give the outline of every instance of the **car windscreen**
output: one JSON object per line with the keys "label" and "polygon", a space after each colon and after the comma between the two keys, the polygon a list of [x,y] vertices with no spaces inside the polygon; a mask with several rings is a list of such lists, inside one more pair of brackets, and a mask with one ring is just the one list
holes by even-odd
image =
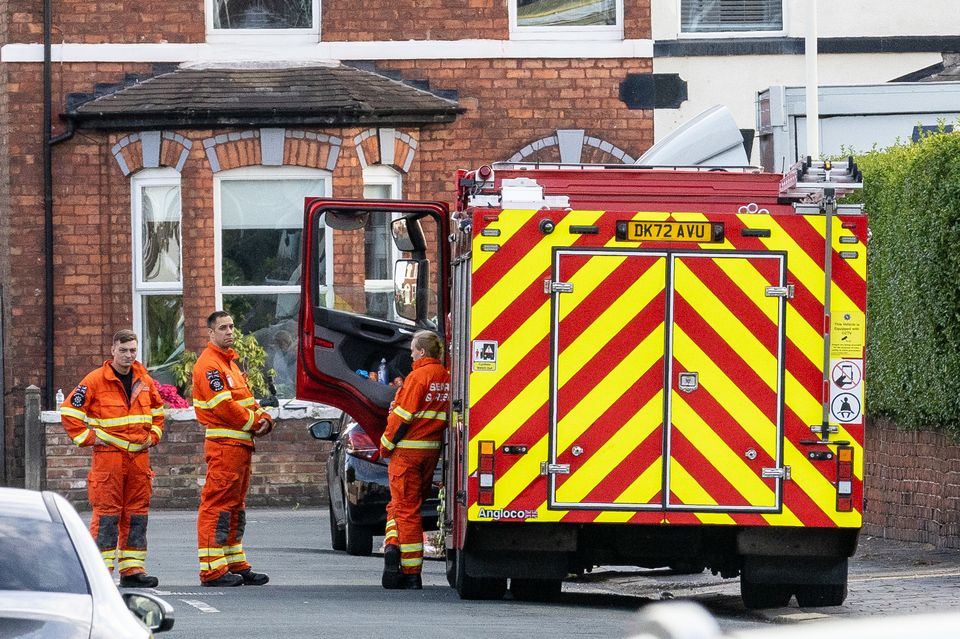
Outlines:
{"label": "car windscreen", "polygon": [[88,594],[89,590],[81,562],[64,526],[60,523],[0,515],[0,590],[53,592],[83,594]]}

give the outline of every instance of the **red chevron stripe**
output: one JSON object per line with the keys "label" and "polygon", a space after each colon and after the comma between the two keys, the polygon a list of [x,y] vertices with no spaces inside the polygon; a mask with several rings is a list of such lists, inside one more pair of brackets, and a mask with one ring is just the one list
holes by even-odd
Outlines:
{"label": "red chevron stripe", "polygon": [[[823,248],[825,244],[825,240],[813,225],[813,221],[807,216],[798,215],[777,220],[807,255],[814,260],[822,271],[825,267],[825,262]],[[857,305],[859,310],[864,311],[866,302],[866,293],[862,278],[855,272],[846,260],[842,259],[837,251],[832,251],[832,266],[834,286],[840,287],[849,298]],[[857,250],[865,250],[860,245]]]}

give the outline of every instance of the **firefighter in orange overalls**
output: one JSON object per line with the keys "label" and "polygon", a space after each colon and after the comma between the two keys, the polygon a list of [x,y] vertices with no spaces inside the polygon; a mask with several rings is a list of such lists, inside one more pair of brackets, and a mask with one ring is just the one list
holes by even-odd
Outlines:
{"label": "firefighter in orange overalls", "polygon": [[446,426],[449,403],[450,375],[442,363],[442,343],[438,335],[429,331],[417,331],[411,341],[413,369],[403,382],[391,406],[386,429],[380,443],[380,452],[383,457],[391,457],[388,470],[391,500],[387,507],[387,516],[382,584],[387,589],[422,589],[423,533],[421,509],[424,498],[429,489],[440,454],[443,432]]}
{"label": "firefighter in orange overalls", "polygon": [[147,547],[146,534],[153,473],[149,461],[148,448],[157,444],[162,437],[164,416],[163,403],[157,388],[143,365],[136,361],[138,337],[132,330],[120,330],[113,336],[110,360],[84,377],[78,386],[68,395],[60,408],[61,421],[67,433],[79,447],[93,447],[91,468],[88,477],[88,497],[93,510],[90,531],[111,573],[119,550],[120,587],[154,588],[159,584],[157,577],[146,575],[145,562]]}
{"label": "firefighter in orange overalls", "polygon": [[245,556],[242,541],[246,521],[245,500],[250,482],[254,437],[265,435],[272,430],[272,419],[256,401],[249,387],[246,375],[236,362],[237,354],[232,348],[234,325],[231,316],[223,311],[215,311],[207,319],[209,343],[194,365],[192,395],[197,419],[205,428],[205,458],[207,466],[206,480],[202,490],[197,520],[198,552],[201,586],[218,587],[265,584],[270,580],[266,574],[253,571]]}

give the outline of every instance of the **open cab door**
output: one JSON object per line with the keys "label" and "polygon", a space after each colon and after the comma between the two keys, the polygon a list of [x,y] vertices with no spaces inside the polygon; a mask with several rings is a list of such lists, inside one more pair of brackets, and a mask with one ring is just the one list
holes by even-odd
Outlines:
{"label": "open cab door", "polygon": [[[441,203],[386,200],[341,200],[308,198],[305,203],[303,273],[299,319],[299,344],[297,368],[297,398],[332,405],[353,417],[374,441],[380,441],[389,407],[396,391],[395,380],[404,378],[411,370],[410,339],[417,330],[428,329],[445,336],[448,304],[448,252],[449,220],[447,206]],[[387,380],[379,379],[380,363],[386,364]]]}

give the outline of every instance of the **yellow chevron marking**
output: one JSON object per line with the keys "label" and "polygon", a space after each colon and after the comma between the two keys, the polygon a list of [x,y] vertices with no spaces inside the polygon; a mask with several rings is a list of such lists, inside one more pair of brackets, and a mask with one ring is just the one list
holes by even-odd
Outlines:
{"label": "yellow chevron marking", "polygon": [[[574,469],[557,490],[557,501],[571,503],[579,503],[632,453],[652,435],[657,434],[656,449],[661,449],[660,429],[662,425],[663,407],[663,393],[658,393],[641,408],[580,466]],[[657,473],[650,475],[654,480],[653,486],[633,484],[634,491],[629,493],[625,492],[616,498],[617,503],[634,504],[639,503],[646,504],[646,501],[636,501],[639,497],[637,492],[648,493],[652,488],[654,496],[661,486],[660,464],[656,464]]]}
{"label": "yellow chevron marking", "polygon": [[[663,460],[662,456],[658,456],[656,460],[639,475],[623,492],[615,501],[619,503],[639,503],[650,504],[655,500],[662,486],[662,472]],[[599,514],[594,520],[599,523],[620,523],[628,521],[634,515],[636,511],[606,511]]]}
{"label": "yellow chevron marking", "polygon": [[[535,278],[539,278],[551,264],[553,246],[568,246],[581,236],[571,234],[568,229],[572,225],[590,225],[595,223],[602,213],[601,211],[571,211],[564,219],[564,224],[558,224],[554,234],[546,235],[509,269],[499,281],[474,304],[471,322],[471,331],[474,339],[513,302],[528,287],[538,284]],[[506,211],[501,214],[502,218],[514,216],[529,220],[534,212],[528,211]],[[479,237],[474,240],[474,255],[480,254],[479,244],[483,238]],[[505,246],[511,239],[502,234],[500,243]],[[549,303],[549,297],[545,295],[545,301]],[[477,265],[473,266],[475,273]]]}
{"label": "yellow chevron marking", "polygon": [[[750,467],[740,453],[735,453],[727,442],[696,413],[678,393],[674,392],[672,406],[673,426],[706,458],[716,471],[723,475],[745,501],[741,503],[722,505],[776,506],[776,498],[772,486],[759,476],[758,470]],[[771,456],[776,457],[776,426],[769,424],[770,432],[766,433],[763,441],[764,449],[769,443]],[[671,460],[670,467],[671,487],[673,482],[675,460]]]}
{"label": "yellow chevron marking", "polygon": [[[716,505],[716,503],[707,491],[703,489],[691,475],[677,461],[671,460],[671,492],[684,503],[711,505]],[[735,523],[731,516],[723,513],[695,513],[702,523],[730,525]]]}
{"label": "yellow chevron marking", "polygon": [[[825,282],[823,270],[816,263],[776,221],[773,216],[757,216],[759,222],[752,225],[757,228],[771,228],[771,238],[760,238],[768,249],[786,251],[789,255],[789,270],[798,279],[800,284],[809,290],[821,304],[823,303]],[[832,300],[835,304],[845,305],[846,308],[857,308],[839,287],[833,287]]]}
{"label": "yellow chevron marking", "polygon": [[[834,251],[858,251],[858,257],[853,260],[842,260],[850,265],[862,280],[866,280],[866,247],[858,241],[856,244],[841,244],[838,239],[842,236],[853,236],[852,232],[842,228],[842,221],[837,217],[833,217],[832,241]],[[812,216],[806,215],[801,217],[820,235],[824,242],[826,238],[825,218],[821,216]]]}
{"label": "yellow chevron marking", "polygon": [[[547,459],[548,451],[548,438],[546,434],[528,449],[527,454],[520,456],[511,468],[496,480],[494,493],[495,503],[491,508],[502,508],[514,501],[517,497],[539,474],[540,462]],[[479,505],[471,504],[468,510],[468,518],[474,520],[478,518]],[[546,513],[554,512],[558,518],[563,516],[564,512],[547,511],[544,504],[539,510]],[[475,457],[476,453],[474,445],[470,451],[471,456]],[[470,464],[475,465],[475,458]],[[544,514],[540,516],[550,516]]]}
{"label": "yellow chevron marking", "polygon": [[646,337],[628,354],[598,383],[592,389],[582,389],[587,391],[583,398],[557,423],[557,451],[565,450],[605,411],[610,408],[611,400],[622,396],[627,389],[635,383],[637,370],[645,371],[662,358],[663,348],[662,329],[654,331]]}
{"label": "yellow chevron marking", "polygon": [[492,244],[497,243],[503,246],[531,219],[533,211],[506,210],[499,213],[497,221],[489,223],[486,228],[498,229],[501,233],[499,237],[494,238],[477,235],[473,240],[472,253],[472,267],[475,273],[487,260],[494,256],[495,252],[481,251],[480,244]]}
{"label": "yellow chevron marking", "polygon": [[680,327],[675,326],[674,355],[686,370],[700,371],[701,388],[700,392],[706,392],[726,406],[734,420],[740,424],[751,438],[759,444],[772,457],[776,457],[775,425],[737,385],[733,383]]}
{"label": "yellow chevron marking", "polygon": [[[772,354],[767,349],[726,305],[717,298],[708,286],[704,285],[699,279],[683,262],[678,260],[676,264],[676,282],[675,289],[696,312],[710,323],[728,344],[735,345],[735,350],[751,369],[776,393],[777,358]],[[687,343],[674,339],[674,355],[677,355],[678,347],[684,348]],[[765,303],[777,305],[776,298],[764,298]],[[680,334],[686,335],[677,326],[676,329]],[[688,368],[688,370],[702,370],[698,368]],[[714,367],[715,372],[719,373],[719,368]]]}

